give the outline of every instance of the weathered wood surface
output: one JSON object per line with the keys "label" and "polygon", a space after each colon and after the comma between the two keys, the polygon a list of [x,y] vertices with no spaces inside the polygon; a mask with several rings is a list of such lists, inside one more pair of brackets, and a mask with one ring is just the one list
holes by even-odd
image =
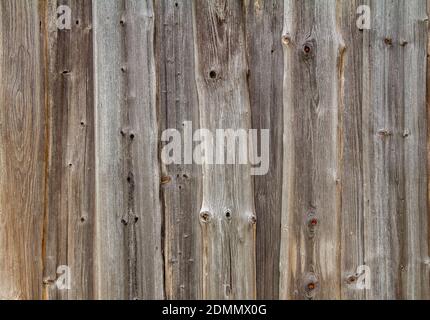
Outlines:
{"label": "weathered wood surface", "polygon": [[40,299],[42,291],[42,243],[44,235],[43,223],[46,199],[45,192],[45,149],[46,143],[45,134],[46,108],[44,96],[45,79],[43,69],[44,62],[43,47],[39,34],[39,24],[38,1],[1,1],[0,6],[0,202],[0,292],[0,299]]}
{"label": "weathered wood surface", "polygon": [[[60,0],[4,0],[0,2],[0,279],[0,299],[429,299],[429,187],[428,108],[430,97],[428,51],[428,0],[302,0]],[[270,129],[270,165],[267,175],[252,176],[250,165],[166,164],[161,161],[162,133],[169,128],[184,134],[192,123],[192,135],[196,129]],[[68,5],[72,11],[71,30],[57,29],[57,6]],[[360,30],[356,25],[358,6],[365,4],[371,8],[371,30]],[[71,271],[71,290],[57,288],[58,266],[68,266]],[[357,288],[361,266],[370,267],[369,289]],[[181,157],[184,161],[200,143],[195,142]]]}

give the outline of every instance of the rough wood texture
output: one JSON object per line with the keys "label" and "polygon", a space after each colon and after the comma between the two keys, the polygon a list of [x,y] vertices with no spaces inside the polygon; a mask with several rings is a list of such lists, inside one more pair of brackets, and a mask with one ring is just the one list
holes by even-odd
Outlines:
{"label": "rough wood texture", "polygon": [[[202,271],[200,230],[199,217],[201,202],[201,167],[185,163],[185,158],[181,156],[183,165],[175,164],[163,165],[162,190],[164,206],[165,238],[165,282],[166,298],[171,299],[197,299],[202,297],[201,287]],[[160,131],[175,129],[185,135],[185,130],[189,130],[185,122],[192,122],[192,130],[197,130],[200,126],[199,112],[195,76],[193,30],[192,1],[168,1],[156,1],[157,7],[157,57],[159,84],[158,93],[159,105]],[[190,155],[193,150],[182,150]]]}
{"label": "rough wood texture", "polygon": [[[45,29],[44,38],[49,59],[46,72],[48,78],[47,89],[49,147],[47,154],[49,178],[47,188],[47,211],[45,219],[44,266],[44,299],[87,299],[93,297],[93,271],[94,207],[94,128],[92,48],[92,8],[91,1],[79,1],[63,1],[62,4],[70,6],[73,13],[73,28],[69,30],[59,30],[56,25],[57,1],[45,1],[43,25]],[[57,276],[57,267],[69,265],[71,277],[71,290],[59,290],[55,283]]]}
{"label": "rough wood texture", "polygon": [[42,291],[42,240],[43,232],[45,169],[44,165],[45,145],[45,117],[43,61],[43,46],[40,41],[39,32],[39,1],[0,1],[0,258],[0,299],[40,299]]}
{"label": "rough wood texture", "polygon": [[95,139],[96,153],[96,298],[134,299],[163,298],[163,271],[161,228],[161,208],[159,196],[160,178],[158,158],[158,126],[156,116],[156,82],[153,38],[154,32],[154,17],[152,1],[131,0],[119,1],[93,1],[95,74],[96,135]]}
{"label": "rough wood texture", "polygon": [[[249,165],[217,165],[203,164],[203,198],[200,216],[202,226],[203,248],[203,298],[214,299],[250,299],[256,297],[255,250],[255,215],[252,183]],[[247,82],[247,68],[245,46],[244,19],[244,10],[242,3],[234,0],[220,1],[194,1],[196,65],[201,127],[215,133],[217,129],[250,129],[250,106]],[[204,148],[211,148],[209,140],[204,140]]]}
{"label": "rough wood texture", "polygon": [[272,0],[270,1],[246,1],[246,14],[247,58],[249,62],[249,71],[248,80],[251,106],[252,128],[259,129],[270,129],[270,164],[269,171],[266,175],[254,176],[254,194],[257,220],[256,247],[257,299],[279,299],[279,279],[281,219],[282,193],[282,166],[283,148],[282,144],[283,122],[283,52],[280,37],[282,32],[283,14],[283,0]]}
{"label": "rough wood texture", "polygon": [[[430,0],[32,0],[1,0],[0,13],[0,299],[430,299],[429,250],[429,198],[430,147],[428,133],[430,90],[428,13]],[[191,136],[198,129],[206,129],[215,135],[217,129],[270,129],[270,165],[267,175],[251,177],[251,165],[185,164],[189,157],[210,146],[209,140],[182,146],[182,164],[166,164],[161,161],[162,132],[174,128],[184,135],[192,122]],[[72,15],[71,31],[57,29],[57,6],[69,5]],[[371,30],[361,30],[356,26],[358,6],[365,4],[371,8]],[[56,286],[58,266],[67,265],[71,272],[71,290],[63,290]],[[359,267],[369,266],[368,289],[360,289]],[[260,151],[262,142],[246,146]]]}
{"label": "rough wood texture", "polygon": [[336,27],[336,1],[293,1],[285,0],[284,5],[284,28],[282,36],[285,54],[284,65],[284,165],[281,254],[281,269],[280,292],[281,298],[297,299],[308,298],[340,298],[340,231],[339,153],[338,138],[339,112],[341,105],[339,90],[340,86],[340,71],[344,47],[342,38]]}
{"label": "rough wood texture", "polygon": [[367,298],[392,299],[429,299],[428,240],[428,220],[426,184],[426,134],[427,130],[425,102],[426,88],[420,84],[426,81],[426,65],[427,29],[426,1],[421,0],[405,1],[375,1],[371,2],[374,19],[372,29],[364,38],[363,81],[363,126],[364,190],[364,230],[365,262],[372,271],[372,289],[365,293]]}

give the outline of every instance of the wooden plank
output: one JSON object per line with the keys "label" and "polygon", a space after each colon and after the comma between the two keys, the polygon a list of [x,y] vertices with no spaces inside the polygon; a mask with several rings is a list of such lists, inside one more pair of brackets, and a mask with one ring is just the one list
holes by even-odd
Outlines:
{"label": "wooden plank", "polygon": [[412,1],[371,1],[373,13],[372,28],[364,41],[364,58],[363,97],[365,97],[363,108],[364,137],[365,211],[364,227],[365,243],[365,262],[370,268],[372,274],[371,289],[366,293],[366,297],[372,299],[407,299],[428,298],[429,293],[428,255],[428,242],[422,239],[428,239],[428,220],[426,192],[427,183],[426,170],[426,120],[425,97],[426,62],[427,30],[426,0]]}
{"label": "wooden plank", "polygon": [[[201,167],[197,165],[186,164],[183,155],[181,164],[163,164],[162,193],[164,205],[165,239],[165,282],[166,298],[171,299],[196,299],[201,298],[202,269],[199,215],[201,204]],[[159,120],[160,130],[175,129],[184,134],[187,129],[185,122],[192,122],[192,130],[197,130],[200,126],[195,76],[192,7],[192,1],[169,1],[156,1],[157,41],[156,59],[158,66],[157,70],[159,81],[158,93],[160,108]]]}
{"label": "wooden plank", "polygon": [[284,157],[281,257],[280,298],[286,299],[340,299],[340,198],[339,185],[338,112],[340,106],[339,95],[339,70],[343,52],[343,41],[336,27],[336,1],[295,1],[285,0],[284,5],[284,28],[283,32],[284,56]]}
{"label": "wooden plank", "polygon": [[154,18],[152,1],[139,1],[135,0],[117,1],[93,1],[94,36],[96,129],[96,263],[96,298],[141,299],[163,299],[163,271],[161,228],[161,210],[159,198],[160,177],[158,159],[158,129],[156,117],[156,85],[153,38],[154,34]]}
{"label": "wooden plank", "polygon": [[[203,200],[200,217],[202,226],[203,248],[203,298],[216,299],[248,299],[256,297],[255,253],[255,214],[253,200],[253,191],[249,165],[212,165],[205,163],[202,168],[203,172]],[[249,95],[246,78],[247,71],[244,26],[244,9],[241,2],[235,1],[193,1],[197,83],[199,102],[201,127],[215,134],[216,129],[249,129],[251,121]],[[211,148],[207,139],[202,148]]]}
{"label": "wooden plank", "polygon": [[43,63],[43,46],[39,40],[39,1],[7,0],[0,3],[0,171],[0,299],[41,299],[42,287],[42,242],[44,207],[43,208],[45,177],[44,157],[45,143],[45,108],[43,88],[44,78],[42,67]]}
{"label": "wooden plank", "polygon": [[[94,123],[92,55],[92,1],[78,1],[46,1],[43,23],[45,28],[44,39],[48,52],[47,71],[49,78],[46,89],[49,108],[48,120],[49,130],[48,170],[49,174],[48,185],[47,214],[45,223],[46,229],[44,245],[44,299],[91,299],[93,295],[93,243],[95,187],[94,178]],[[60,30],[57,26],[57,5],[66,5],[71,9],[72,19],[71,30]],[[55,284],[58,266],[69,266],[71,285],[69,290],[60,290]]]}
{"label": "wooden plank", "polygon": [[357,274],[357,269],[365,264],[364,257],[364,197],[363,138],[362,108],[363,94],[363,34],[368,30],[360,30],[357,26],[357,10],[364,0],[352,0],[337,2],[337,18],[340,31],[345,44],[345,49],[343,57],[339,62],[339,94],[340,98],[339,117],[338,147],[340,151],[340,180],[339,185],[341,192],[341,239],[341,299],[363,299],[366,291],[357,285],[361,281]]}
{"label": "wooden plank", "polygon": [[249,62],[249,71],[248,78],[251,108],[252,128],[257,129],[270,129],[270,143],[269,172],[265,175],[254,176],[255,205],[258,223],[256,233],[257,238],[256,251],[257,299],[279,299],[279,271],[282,191],[283,121],[283,52],[280,37],[282,33],[283,17],[283,1],[279,0],[270,1],[246,1],[246,24],[247,58]]}

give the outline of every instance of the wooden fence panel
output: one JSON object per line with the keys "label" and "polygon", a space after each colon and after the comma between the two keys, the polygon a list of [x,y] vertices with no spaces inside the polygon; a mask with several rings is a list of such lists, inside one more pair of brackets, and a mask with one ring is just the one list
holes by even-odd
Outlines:
{"label": "wooden fence panel", "polygon": [[[429,299],[429,184],[428,110],[429,100],[428,23],[429,0],[252,0],[1,0],[0,13],[0,299]],[[216,141],[218,129],[244,130],[269,129],[269,169],[267,174],[253,176],[251,164],[202,164],[201,153],[217,162],[229,146]],[[179,136],[182,144],[179,163],[165,163],[165,147]],[[60,5],[71,9],[71,28],[59,28]],[[57,285],[65,266],[70,270],[71,286],[67,291]],[[359,28],[356,21],[369,9],[370,28]],[[264,142],[252,143],[248,140],[239,145],[262,153]],[[241,150],[235,150],[236,161]]]}

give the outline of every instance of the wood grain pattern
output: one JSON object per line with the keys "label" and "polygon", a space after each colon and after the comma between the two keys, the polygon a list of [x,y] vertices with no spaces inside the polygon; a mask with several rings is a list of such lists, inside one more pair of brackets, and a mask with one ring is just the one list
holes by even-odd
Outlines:
{"label": "wood grain pattern", "polygon": [[[201,249],[201,235],[199,217],[201,202],[201,167],[185,163],[185,157],[181,156],[183,165],[177,164],[163,165],[162,191],[164,206],[165,239],[164,243],[165,253],[165,283],[166,297],[170,299],[197,299],[202,297],[201,286],[202,272]],[[199,109],[195,76],[192,1],[156,1],[157,9],[157,58],[159,83],[158,90],[160,131],[171,129],[176,129],[184,135],[189,126],[185,122],[191,122],[192,130],[200,129]],[[184,145],[182,151],[192,156],[192,150],[186,150]]]}
{"label": "wood grain pattern", "polygon": [[[62,5],[69,5],[73,13],[73,26],[71,30],[59,30],[56,25],[57,1],[46,1],[43,23],[46,29],[44,36],[47,43],[48,57],[47,72],[49,79],[47,95],[48,110],[49,144],[47,164],[49,173],[48,184],[47,214],[45,223],[44,262],[44,299],[88,299],[93,297],[93,280],[94,198],[95,185],[94,180],[94,128],[92,48],[92,8],[91,1],[63,1]],[[55,283],[57,276],[57,267],[65,265],[69,266],[71,275],[71,290],[59,290]]]}
{"label": "wood grain pattern", "polygon": [[[253,189],[249,165],[219,165],[203,164],[203,198],[201,212],[201,217],[203,244],[203,298],[212,299],[251,299],[256,297],[255,266],[255,235]],[[235,1],[206,1],[194,1],[196,67],[201,127],[215,133],[217,129],[249,129],[251,121],[249,95],[247,84],[247,70],[245,46],[244,17],[242,3]],[[210,142],[206,140],[203,147],[210,149]]]}
{"label": "wood grain pattern", "polygon": [[269,172],[265,175],[254,175],[254,196],[257,219],[256,242],[256,257],[257,295],[258,299],[279,299],[279,291],[280,238],[281,230],[282,183],[283,131],[283,52],[280,37],[282,33],[283,13],[283,1],[275,0],[271,1],[248,1],[246,8],[246,38],[247,58],[249,62],[248,81],[251,107],[252,129],[270,129],[270,163]]}
{"label": "wood grain pattern", "polygon": [[[430,89],[428,16],[430,0],[89,0],[1,0],[0,13],[0,299],[430,299],[429,216],[429,111]],[[183,136],[204,128],[216,137],[216,129],[269,129],[269,173],[253,177],[250,164],[188,164],[189,157],[210,146],[208,141],[182,145],[181,165],[162,162],[163,131],[174,128]],[[59,5],[71,7],[71,30],[57,28]],[[361,4],[370,7],[370,29],[360,30],[356,24]],[[58,288],[58,266],[68,266],[71,273],[71,289]],[[370,268],[364,279],[369,288],[360,288],[360,266]],[[261,150],[262,142],[248,143],[246,147]]]}
{"label": "wood grain pattern", "polygon": [[0,299],[40,299],[42,295],[42,250],[45,174],[44,160],[45,148],[45,117],[43,61],[43,46],[40,41],[39,26],[39,1],[0,1],[0,156],[0,279]]}
{"label": "wood grain pattern", "polygon": [[153,38],[154,30],[154,14],[152,1],[95,1],[93,7],[95,71],[96,141],[96,261],[96,298],[123,299],[164,298],[161,229],[161,208],[159,196],[160,178],[158,158],[158,126],[156,116],[156,86]]}
{"label": "wood grain pattern", "polygon": [[284,22],[283,39],[285,55],[284,62],[284,164],[282,224],[280,298],[298,299],[309,298],[340,299],[340,232],[339,151],[338,138],[339,112],[341,105],[338,89],[340,85],[339,70],[344,49],[343,40],[336,26],[336,1],[315,2],[311,1],[284,1]]}

